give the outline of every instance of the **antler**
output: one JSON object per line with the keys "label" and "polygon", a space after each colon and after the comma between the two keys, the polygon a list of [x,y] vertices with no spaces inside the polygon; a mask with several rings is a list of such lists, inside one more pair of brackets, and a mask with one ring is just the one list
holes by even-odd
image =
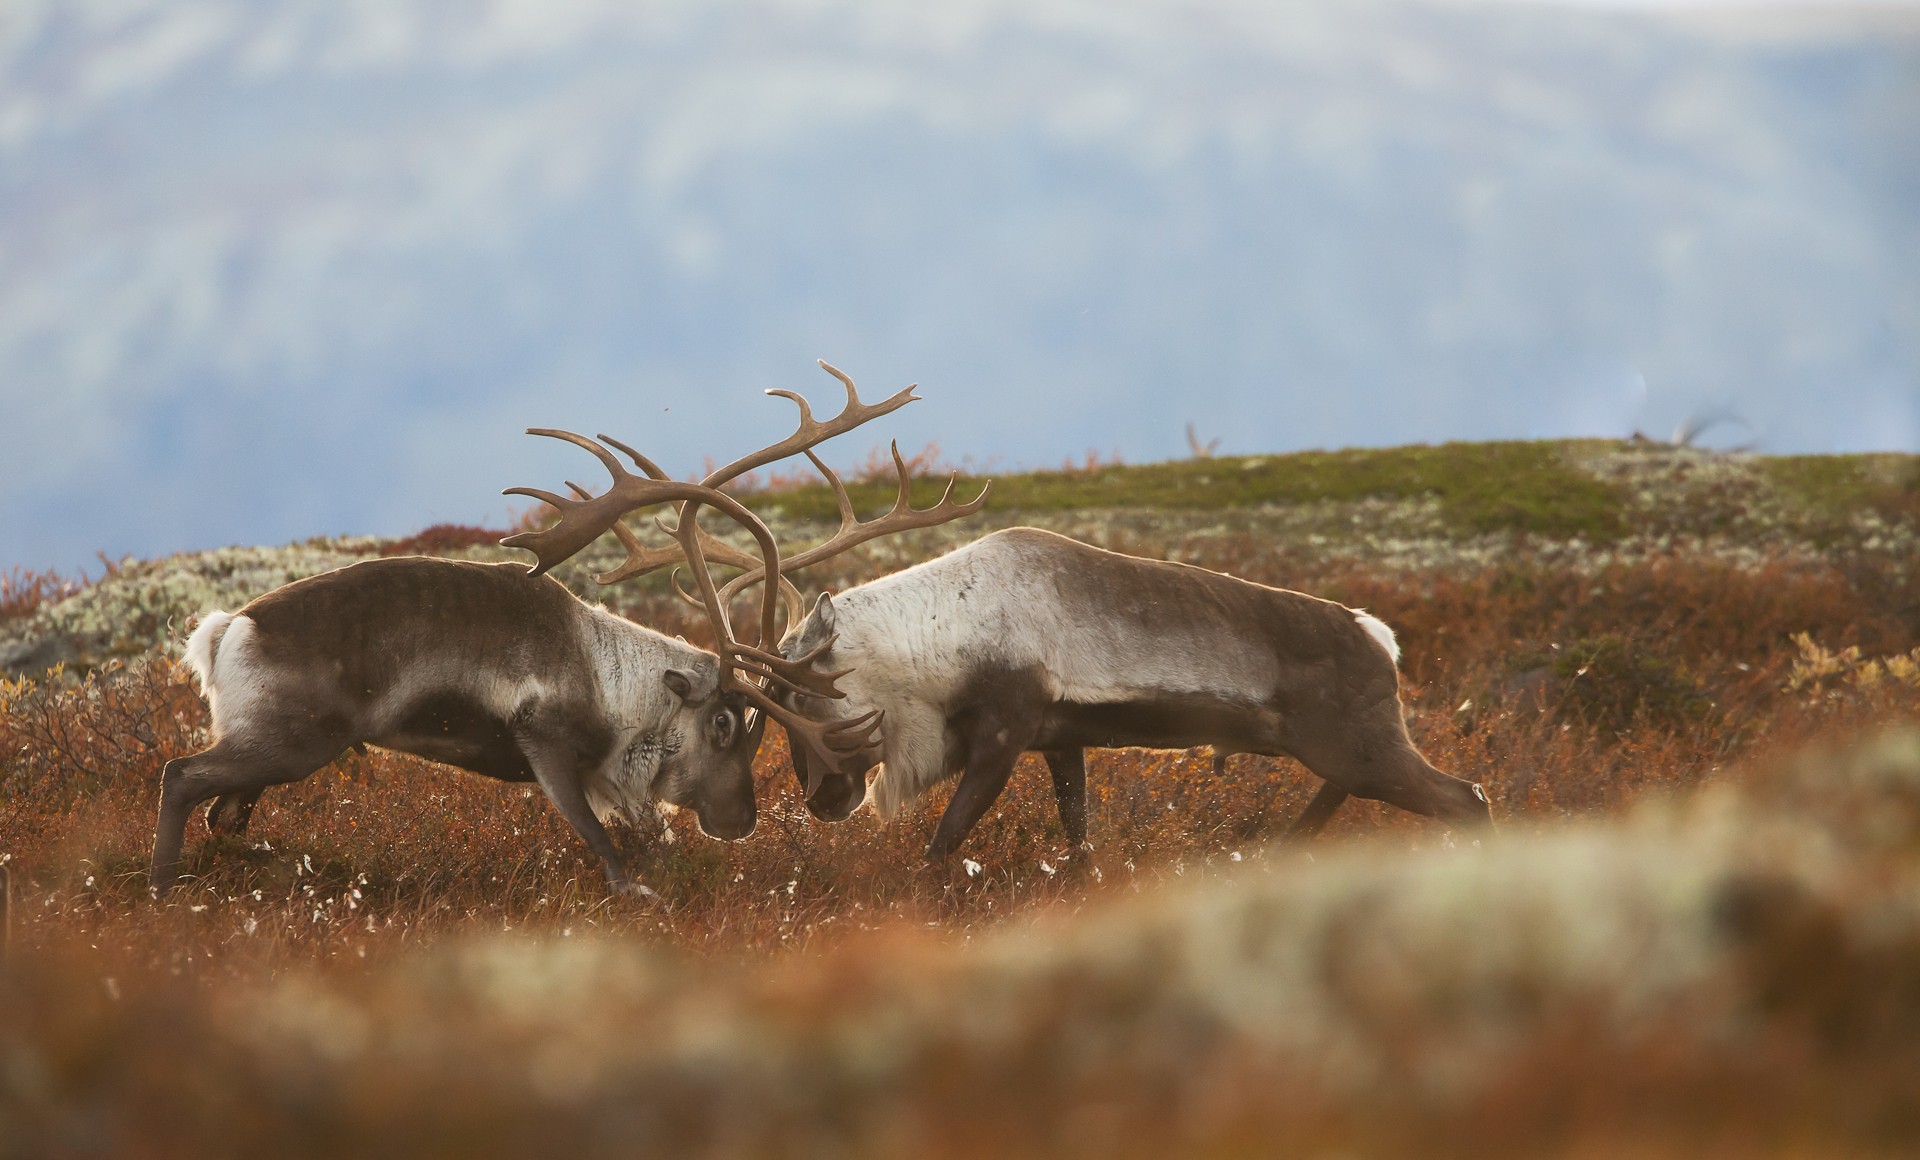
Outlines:
{"label": "antler", "polygon": [[[983,505],[991,484],[986,482],[974,500],[958,504],[951,499],[958,477],[951,474],[939,500],[930,508],[914,509],[910,500],[910,473],[895,442],[889,445],[898,483],[895,501],[888,513],[869,521],[859,521],[842,480],[809,449],[804,453],[825,478],[834,492],[841,520],[841,528],[826,541],[779,564],[782,587],[788,586],[787,575],[881,536],[908,530],[934,526],[978,512]],[[721,590],[722,601],[730,600],[742,589],[761,580],[766,572],[757,564],[729,581]]]}
{"label": "antler", "polygon": [[[540,489],[520,487],[506,488],[502,494],[533,496],[559,511],[560,519],[548,528],[504,537],[501,545],[532,550],[539,560],[532,572],[541,574],[581,551],[632,510],[675,499],[708,499],[748,526],[759,523],[758,517],[709,485],[681,483],[670,478],[646,457],[602,433],[597,441],[562,429],[528,428],[527,434],[560,439],[585,449],[601,461],[613,479],[613,486],[596,498],[579,484],[568,481],[567,485],[577,498],[571,499]],[[611,444],[628,454],[646,475],[637,476],[626,470],[601,442]],[[770,533],[763,542],[763,551],[772,544]]]}
{"label": "antler", "polygon": [[816,420],[806,399],[798,393],[781,389],[769,389],[765,394],[786,398],[794,402],[800,411],[800,423],[792,435],[762,450],[743,457],[709,474],[702,482],[705,486],[718,487],[749,471],[810,450],[824,442],[918,399],[915,383],[874,405],[860,402],[855,382],[843,372],[822,360],[817,360],[820,366],[843,384],[847,396],[841,411],[830,420]]}
{"label": "antler", "polygon": [[[917,399],[911,386],[875,404],[862,403],[852,378],[823,361],[819,364],[843,384],[847,398],[839,413],[826,421],[816,419],[805,397],[785,389],[766,392],[792,400],[800,410],[799,426],[787,438],[726,465],[696,484],[674,481],[639,452],[604,434],[592,439],[559,429],[529,429],[529,433],[568,441],[594,454],[612,475],[613,485],[599,497],[568,481],[574,499],[533,488],[511,488],[505,493],[532,496],[556,508],[561,517],[552,527],[505,538],[502,545],[529,549],[539,558],[533,572],[542,574],[612,529],[628,550],[625,562],[595,577],[600,584],[616,583],[682,560],[689,565],[698,595],[672,585],[682,596],[703,606],[714,629],[723,687],[740,693],[788,731],[790,743],[805,748],[816,760],[808,769],[840,770],[843,760],[872,745],[881,721],[878,712],[835,722],[816,722],[787,709],[769,691],[776,686],[798,694],[835,699],[845,696],[836,683],[850,671],[820,672],[812,667],[832,641],[792,661],[766,649],[776,638],[776,600],[785,600],[789,625],[799,622],[802,608],[799,593],[786,574],[884,534],[942,523],[978,511],[987,490],[968,503],[950,502],[956,476],[933,508],[913,509],[909,497],[910,475],[895,443],[891,451],[900,483],[892,510],[864,524],[856,517],[843,482],[812,450],[820,444]],[[784,565],[766,524],[721,488],[747,471],[804,453],[833,488],[843,524],[833,537]],[[622,519],[637,508],[680,500],[676,526],[668,529],[676,548],[648,548]],[[718,509],[748,530],[759,544],[759,559],[733,548],[699,528],[696,515],[703,504]],[[759,635],[753,644],[735,638],[727,611],[733,598],[753,583],[763,583]],[[743,570],[723,587],[715,586],[709,561]],[[644,474],[634,475],[606,447],[624,452]],[[819,781],[809,777],[808,797]]]}
{"label": "antler", "polygon": [[[779,572],[778,546],[769,530],[754,512],[715,487],[670,480],[657,466],[632,449],[602,434],[600,439],[624,450],[647,475],[633,475],[600,443],[569,431],[531,428],[528,433],[564,440],[589,451],[605,465],[614,482],[607,492],[593,497],[579,484],[568,481],[567,486],[578,498],[572,499],[539,489],[523,487],[507,488],[503,494],[525,495],[542,500],[560,512],[560,519],[550,528],[517,534],[501,540],[502,546],[527,548],[539,559],[532,573],[540,575],[579,551],[632,510],[674,500],[683,500],[683,514],[699,503],[713,505],[747,529],[757,541],[762,552],[761,568]],[[706,567],[698,526],[685,517],[675,533],[685,559],[692,565],[702,598],[719,641],[733,640],[727,610]],[[763,607],[762,632],[771,633],[775,624],[774,592],[770,588]],[[633,548],[646,549],[628,534],[629,560],[626,567],[634,566]]]}
{"label": "antler", "polygon": [[[805,455],[832,488],[843,524],[830,539],[781,564],[778,578],[784,594],[788,591],[789,625],[797,621],[794,610],[798,593],[787,576],[882,535],[938,525],[979,511],[991,485],[987,482],[974,500],[963,503],[950,502],[959,476],[951,474],[940,500],[928,509],[913,509],[910,498],[910,473],[895,441],[889,445],[899,485],[894,505],[885,515],[864,523],[857,518],[844,483],[812,450],[829,439],[917,399],[912,385],[878,404],[861,404],[853,379],[822,359],[818,364],[842,383],[848,395],[841,412],[828,422],[816,420],[805,397],[787,390],[770,390],[765,393],[790,399],[800,408],[800,424],[791,436],[767,449],[742,458],[703,478],[702,485],[718,487],[751,470],[797,453]],[[763,580],[767,571],[753,562],[721,588],[721,599],[729,604],[741,591]],[[682,590],[683,599],[696,599]]]}
{"label": "antler", "polygon": [[[654,548],[646,546],[623,521],[617,521],[611,529],[628,551],[628,559],[619,567],[594,576],[595,581],[604,586],[648,573],[666,565],[685,561],[685,553],[678,545]],[[756,578],[765,574],[761,561],[695,526],[704,557],[720,564],[745,570],[753,570]],[[788,623],[796,623],[804,614],[804,601],[798,589],[783,574],[787,570],[783,565],[779,588]],[[730,607],[741,586],[730,583],[721,589],[721,600]],[[691,603],[701,603],[699,598],[685,592],[675,583],[676,592]],[[661,530],[675,536],[674,530],[660,523]]]}

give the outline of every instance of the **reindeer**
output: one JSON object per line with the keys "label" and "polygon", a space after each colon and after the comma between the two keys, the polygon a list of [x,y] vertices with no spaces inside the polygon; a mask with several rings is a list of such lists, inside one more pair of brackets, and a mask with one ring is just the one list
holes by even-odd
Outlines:
{"label": "reindeer", "polygon": [[[912,386],[877,404],[862,404],[851,379],[827,366],[845,386],[848,400],[838,416],[820,423],[799,394],[771,391],[800,405],[801,425],[792,436],[730,464],[698,484],[676,482],[636,451],[604,435],[645,473],[632,475],[600,443],[566,431],[530,429],[592,450],[615,479],[598,498],[570,483],[575,499],[524,487],[507,491],[540,499],[561,512],[554,526],[501,541],[536,555],[534,567],[405,557],[362,562],[282,586],[233,613],[210,612],[190,636],[185,655],[211,705],[214,745],[165,765],[151,875],[157,893],[176,881],[188,816],[210,797],[209,830],[242,833],[264,788],[305,778],[349,748],[373,743],[504,780],[536,783],[599,858],[615,892],[651,896],[629,877],[604,826],[617,818],[640,824],[661,804],[694,810],[702,831],[722,840],[745,837],[756,825],[752,764],[768,716],[782,722],[793,750],[827,772],[872,743],[877,714],[817,723],[788,710],[780,697],[839,698],[839,677],[758,647],[773,640],[777,601],[798,610],[798,594],[784,574],[833,554],[815,551],[786,562],[765,523],[719,487],[740,474],[804,451],[818,465],[813,446],[917,399]],[[578,598],[545,573],[610,528],[628,545],[628,560],[596,581],[609,585],[678,561],[688,562],[718,645],[714,653],[652,631]],[[742,585],[720,589],[710,572],[712,562],[779,579],[763,586],[759,637],[742,643],[733,633],[727,606]],[[929,526],[976,511],[985,494],[972,503],[895,511],[835,550],[907,527]],[[619,520],[632,510],[678,501],[673,547],[648,548]],[[714,507],[753,534],[760,555],[738,551],[700,529],[700,507]],[[808,805],[827,816],[842,816],[860,803],[828,797]],[[895,450],[904,495],[908,473]]]}
{"label": "reindeer", "polygon": [[952,854],[1003,789],[1021,752],[1039,750],[1049,767],[1063,829],[1074,844],[1086,842],[1085,747],[1215,748],[1217,770],[1229,752],[1295,757],[1326,782],[1291,830],[1299,838],[1316,833],[1350,794],[1451,822],[1489,823],[1488,799],[1481,787],[1439,772],[1418,753],[1405,728],[1397,685],[1398,646],[1388,625],[1360,610],[1191,566],[1119,555],[1037,528],[998,531],[937,559],[834,595],[824,594],[779,648],[785,658],[843,669],[845,698],[810,697],[795,681],[783,694],[798,713],[829,723],[882,714],[883,735],[820,778],[802,779],[835,800],[866,793],[865,770],[880,766],[869,791],[878,815],[888,820],[939,782],[957,774],[960,780],[925,852],[938,864]]}

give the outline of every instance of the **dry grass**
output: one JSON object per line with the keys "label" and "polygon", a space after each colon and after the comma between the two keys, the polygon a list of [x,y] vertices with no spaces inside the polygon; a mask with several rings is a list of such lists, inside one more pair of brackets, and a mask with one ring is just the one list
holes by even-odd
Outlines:
{"label": "dry grass", "polygon": [[[1400,631],[1411,728],[1435,765],[1488,785],[1506,834],[1497,853],[1453,849],[1465,837],[1370,803],[1348,803],[1307,857],[1264,845],[1318,784],[1290,763],[1240,756],[1216,779],[1205,753],[1115,751],[1090,754],[1092,854],[1064,849],[1043,767],[1031,757],[951,869],[916,864],[944,795],[890,829],[866,817],[827,827],[799,809],[783,747],[772,736],[760,759],[762,825],[748,842],[716,844],[677,818],[678,842],[629,852],[665,907],[613,899],[580,842],[533,792],[375,750],[266,795],[244,840],[189,831],[188,881],[158,904],[144,880],[160,765],[205,743],[206,711],[179,666],[163,655],[0,686],[0,840],[13,880],[12,961],[0,978],[0,1155],[243,1152],[517,1155],[566,1146],[589,1152],[1045,1152],[1400,1155],[1878,1155],[1920,1145],[1920,1124],[1887,1094],[1920,1084],[1920,950],[1899,892],[1920,883],[1913,841],[1831,874],[1797,844],[1775,880],[1753,875],[1766,858],[1730,837],[1712,865],[1730,925],[1700,977],[1659,992],[1651,1015],[1622,1024],[1616,1006],[1640,981],[1611,982],[1581,968],[1512,967],[1489,999],[1433,992],[1421,972],[1446,961],[1442,926],[1490,906],[1475,935],[1503,946],[1534,928],[1514,884],[1566,873],[1611,897],[1658,896],[1656,868],[1690,854],[1674,822],[1637,822],[1581,847],[1565,835],[1779,762],[1772,755],[1888,720],[1920,720],[1920,635],[1910,559],[1787,555],[1740,563],[1679,553],[1578,570],[1521,557],[1473,574],[1333,570],[1306,576],[1261,540],[1220,535],[1196,541],[1119,544],[1365,605]],[[1219,980],[1232,1004],[1193,980],[1191,914],[1228,914],[1244,936],[1314,947],[1355,968]],[[1808,782],[1780,775],[1731,808],[1791,829]],[[698,639],[682,608],[641,592],[628,611]],[[1332,1003],[1347,1022],[1311,1042],[1258,1028],[1312,1025]],[[1857,791],[1856,813],[1810,833],[1852,833],[1878,805]]]}

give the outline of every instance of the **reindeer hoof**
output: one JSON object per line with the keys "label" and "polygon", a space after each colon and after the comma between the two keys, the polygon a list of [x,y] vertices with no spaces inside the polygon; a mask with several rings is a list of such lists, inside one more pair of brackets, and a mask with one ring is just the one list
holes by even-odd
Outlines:
{"label": "reindeer hoof", "polygon": [[642,883],[629,880],[628,881],[613,883],[612,888],[615,893],[622,896],[657,904],[661,902],[661,897],[658,893]]}

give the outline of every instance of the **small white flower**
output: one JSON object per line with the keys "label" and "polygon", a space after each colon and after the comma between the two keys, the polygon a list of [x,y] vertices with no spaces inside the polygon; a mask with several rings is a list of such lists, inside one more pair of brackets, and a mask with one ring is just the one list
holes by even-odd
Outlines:
{"label": "small white flower", "polygon": [[981,864],[971,859],[963,859],[963,868],[969,877],[975,877],[981,874],[983,869]]}

